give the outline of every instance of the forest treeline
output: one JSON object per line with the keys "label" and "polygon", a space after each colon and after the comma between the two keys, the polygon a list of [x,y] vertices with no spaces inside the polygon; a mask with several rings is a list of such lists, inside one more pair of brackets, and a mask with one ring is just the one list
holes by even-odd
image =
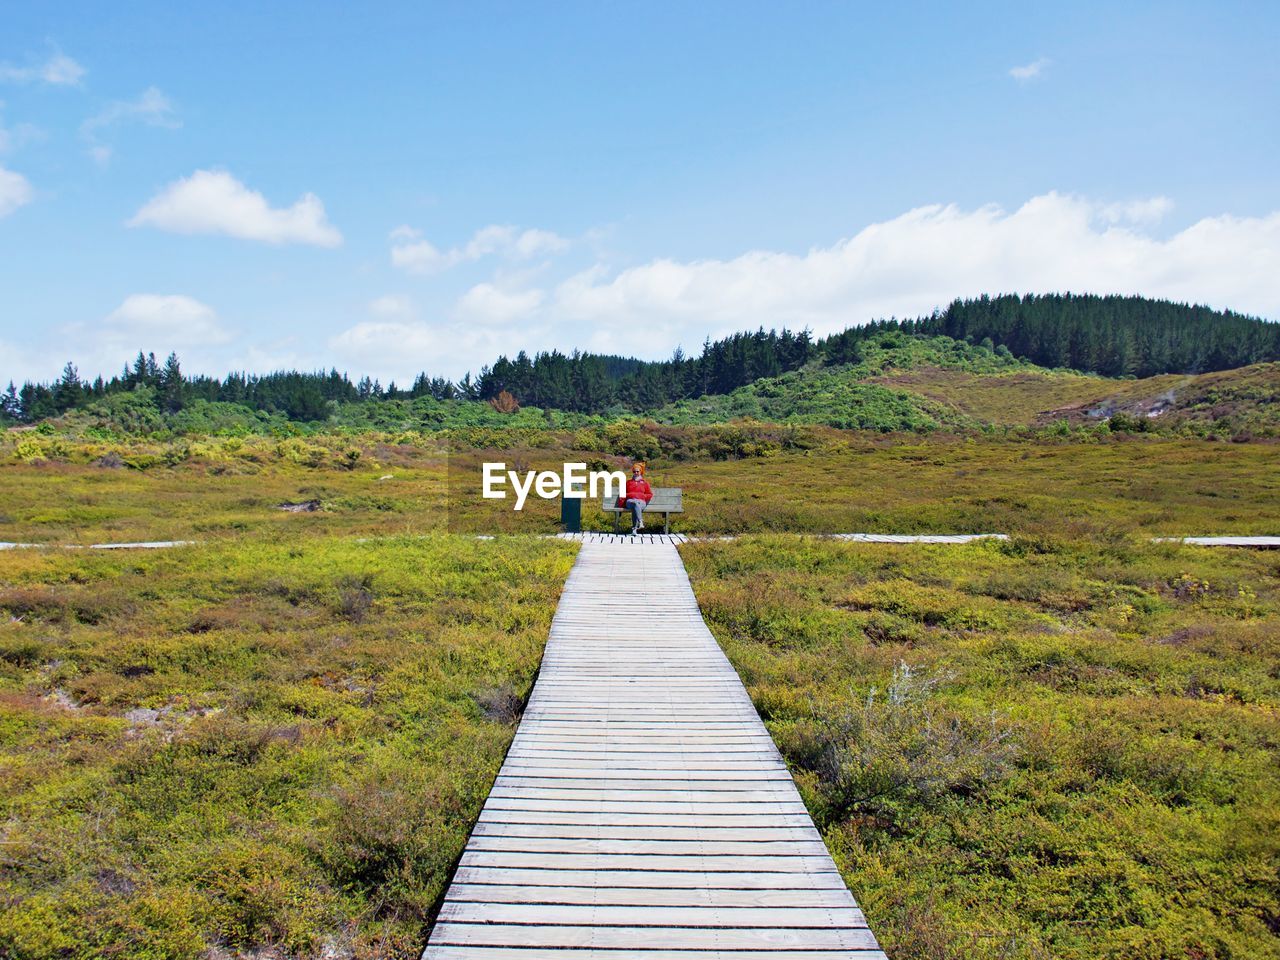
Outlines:
{"label": "forest treeline", "polygon": [[815,362],[833,366],[858,362],[861,342],[890,329],[910,335],[942,335],[991,347],[1043,366],[1072,368],[1115,377],[1207,372],[1280,359],[1280,325],[1236,313],[1140,297],[1053,294],[959,299],[945,309],[915,320],[879,320],[816,340],[806,331],[759,329],[704,343],[698,356],[687,356],[678,348],[669,360],[654,361],[573,351],[505,356],[456,382],[421,372],[407,388],[364,377],[356,381],[336,370],[312,372],[234,373],[222,378],[184,375],[176,354],[162,362],[144,351],[116,377],[86,381],[70,361],[54,383],[26,382],[19,390],[12,382],[0,398],[0,415],[9,421],[32,422],[55,416],[111,394],[149,387],[161,412],[176,412],[198,400],[229,403],[302,421],[325,420],[336,404],[388,399],[487,400],[507,411],[521,405],[585,413],[643,412],[680,400],[727,393],[765,377],[777,376]]}
{"label": "forest treeline", "polygon": [[1007,347],[1014,355],[1045,367],[1065,367],[1115,377],[1145,377],[1165,373],[1203,373],[1280,359],[1280,323],[1267,322],[1227,310],[1221,311],[1135,296],[1053,294],[986,297],[956,302],[916,324],[919,332],[944,335],[977,343],[985,339]]}

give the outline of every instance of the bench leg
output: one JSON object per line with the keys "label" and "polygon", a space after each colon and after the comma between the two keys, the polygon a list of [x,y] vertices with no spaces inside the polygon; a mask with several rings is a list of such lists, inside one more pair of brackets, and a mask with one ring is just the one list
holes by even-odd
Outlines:
{"label": "bench leg", "polygon": [[664,513],[664,534],[670,534],[670,516],[669,512]]}

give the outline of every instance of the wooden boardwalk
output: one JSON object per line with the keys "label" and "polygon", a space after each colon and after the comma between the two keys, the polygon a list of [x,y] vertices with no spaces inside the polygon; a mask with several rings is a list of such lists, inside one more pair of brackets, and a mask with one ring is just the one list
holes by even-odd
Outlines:
{"label": "wooden boardwalk", "polygon": [[[831,534],[799,534],[827,539],[868,543],[897,544],[963,544],[985,539],[1009,540],[1008,535],[997,533],[938,535],[936,534],[887,534],[835,533]],[[635,534],[586,531],[586,532],[554,534],[556,538],[582,543],[671,544],[706,542],[726,542],[738,539],[731,535],[688,536],[683,534],[645,533]]]}
{"label": "wooden boardwalk", "polygon": [[1198,546],[1214,546],[1239,547],[1261,549],[1280,549],[1280,536],[1191,536],[1189,537],[1167,537],[1155,538],[1153,542],[1175,542]]}
{"label": "wooden boardwalk", "polygon": [[423,956],[428,960],[623,960],[820,960],[885,958],[809,818],[787,770],[737,676],[704,623],[674,544],[622,540],[584,543],[560,601],[531,701],[466,848]]}

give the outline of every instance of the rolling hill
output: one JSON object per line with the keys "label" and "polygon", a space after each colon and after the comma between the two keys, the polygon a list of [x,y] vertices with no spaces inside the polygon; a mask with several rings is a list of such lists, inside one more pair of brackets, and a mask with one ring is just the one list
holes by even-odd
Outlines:
{"label": "rolling hill", "polygon": [[1246,431],[1262,436],[1280,435],[1280,363],[1266,363],[1196,375],[1165,374],[1141,379],[1115,378],[1041,367],[1008,354],[941,336],[933,337],[887,332],[862,342],[859,362],[837,366],[814,365],[777,377],[763,378],[729,393],[670,404],[652,413],[657,422],[675,424],[709,424],[743,419],[887,431],[1019,427],[1040,428],[1063,422],[1071,426],[1107,421],[1114,429],[1142,431],[1166,428],[1234,435]]}

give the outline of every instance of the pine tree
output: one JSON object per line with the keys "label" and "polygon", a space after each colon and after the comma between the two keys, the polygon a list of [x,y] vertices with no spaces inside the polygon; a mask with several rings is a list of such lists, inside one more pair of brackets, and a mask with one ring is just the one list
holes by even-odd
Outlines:
{"label": "pine tree", "polygon": [[473,382],[470,372],[468,371],[459,382],[458,387],[459,392],[462,398],[467,400],[480,399],[480,393],[477,384]]}
{"label": "pine tree", "polygon": [[83,391],[77,368],[72,362],[68,361],[65,365],[61,376],[54,386],[53,395],[54,407],[58,413],[64,412],[77,406],[83,400]]}
{"label": "pine tree", "polygon": [[22,420],[22,406],[14,382],[10,381],[6,391],[0,397],[0,415],[10,420]]}
{"label": "pine tree", "polygon": [[162,409],[169,413],[175,413],[181,410],[185,404],[185,389],[186,385],[176,353],[171,352],[167,358],[159,377],[159,403]]}
{"label": "pine tree", "polygon": [[53,391],[45,385],[26,382],[19,392],[19,401],[21,409],[20,419],[27,422],[38,421],[53,416],[58,412],[55,404]]}
{"label": "pine tree", "polygon": [[129,373],[127,379],[135,386],[147,383],[147,373],[148,369],[146,355],[140,350],[133,364],[132,370]]}

